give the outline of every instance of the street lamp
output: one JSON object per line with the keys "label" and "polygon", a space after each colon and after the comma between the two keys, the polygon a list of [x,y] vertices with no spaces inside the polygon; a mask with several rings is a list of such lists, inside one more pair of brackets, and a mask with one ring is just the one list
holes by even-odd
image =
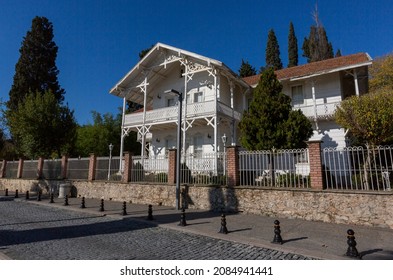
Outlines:
{"label": "street lamp", "polygon": [[113,143],[109,144],[109,163],[108,170],[108,174],[107,178],[109,182],[110,179],[111,163],[112,155],[113,145],[111,144]]}
{"label": "street lamp", "polygon": [[178,116],[177,137],[177,152],[176,157],[177,155],[176,162],[176,207],[178,211],[180,208],[180,169],[181,163],[180,165],[181,155],[181,130],[182,110],[182,106],[183,94],[180,92],[176,90],[172,89],[165,91],[165,93],[174,96],[178,96]]}
{"label": "street lamp", "polygon": [[226,173],[226,161],[225,163],[226,155],[226,147],[227,137],[225,133],[224,133],[222,137],[222,140],[224,148],[224,152],[223,159],[224,159],[223,166],[223,174],[225,177]]}

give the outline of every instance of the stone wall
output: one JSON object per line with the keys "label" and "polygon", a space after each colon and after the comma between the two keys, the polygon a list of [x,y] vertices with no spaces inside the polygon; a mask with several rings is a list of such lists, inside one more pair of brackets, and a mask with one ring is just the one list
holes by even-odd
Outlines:
{"label": "stone wall", "polygon": [[[359,192],[316,190],[305,190],[267,189],[252,187],[232,187],[234,188],[203,186],[182,186],[182,192],[186,198],[186,203],[189,208],[194,208],[219,211],[223,209],[230,211],[236,211],[277,217],[294,218],[335,223],[353,224],[393,228],[393,192]],[[157,184],[130,184],[100,181],[73,181],[72,183],[76,190],[75,194],[79,197],[84,196],[88,198],[103,198],[107,200],[125,201],[138,204],[166,205],[175,207],[175,185]],[[8,188],[11,192],[16,189],[23,192],[27,190],[33,191],[39,185],[44,188],[44,193],[51,186],[57,186],[60,181],[46,181],[15,179],[0,179],[0,189]]]}

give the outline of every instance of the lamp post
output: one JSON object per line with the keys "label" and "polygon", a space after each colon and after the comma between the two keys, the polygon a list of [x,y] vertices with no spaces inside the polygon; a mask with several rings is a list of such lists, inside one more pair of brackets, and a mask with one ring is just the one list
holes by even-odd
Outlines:
{"label": "lamp post", "polygon": [[180,92],[176,90],[172,89],[165,91],[165,93],[173,96],[174,95],[178,96],[178,115],[177,136],[177,143],[176,164],[176,207],[178,211],[180,208],[180,170],[181,162],[180,164],[181,158],[181,130],[182,110],[182,106],[183,94]]}
{"label": "lamp post", "polygon": [[108,174],[107,178],[109,182],[110,179],[111,165],[112,155],[113,145],[111,144],[113,143],[109,144],[109,163],[108,170]]}
{"label": "lamp post", "polygon": [[225,177],[226,173],[226,161],[225,163],[226,155],[226,147],[227,137],[225,133],[224,133],[222,137],[222,139],[224,150],[223,161],[224,159],[223,166],[223,174]]}

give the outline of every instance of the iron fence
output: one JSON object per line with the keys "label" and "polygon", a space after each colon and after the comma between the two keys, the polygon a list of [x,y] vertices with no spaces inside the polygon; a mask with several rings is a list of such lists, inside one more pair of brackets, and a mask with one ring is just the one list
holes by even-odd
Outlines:
{"label": "iron fence", "polygon": [[67,173],[66,177],[69,179],[74,179],[78,180],[78,179],[82,180],[86,180],[88,179],[89,169],[90,158],[70,158],[68,159],[67,168]]}
{"label": "iron fence", "polygon": [[38,178],[38,160],[24,160],[23,164],[22,177],[23,178],[34,179]]}
{"label": "iron fence", "polygon": [[379,191],[387,191],[391,190],[392,175],[393,167],[393,146],[378,146],[376,147],[358,147],[334,148],[327,148],[323,149],[323,160],[324,184],[327,189],[360,190]]}
{"label": "iron fence", "polygon": [[188,154],[182,155],[181,159],[180,174],[180,182],[183,184],[206,185],[227,185],[226,153],[222,152],[215,152],[211,153],[202,153]]}
{"label": "iron fence", "polygon": [[240,185],[247,186],[281,187],[292,188],[310,188],[310,182],[309,175],[310,171],[308,149],[277,150],[273,149],[272,150],[256,151],[239,151],[239,161]]}
{"label": "iron fence", "polygon": [[149,156],[132,156],[131,178],[131,182],[141,182],[164,183],[168,183],[168,157],[166,156],[147,157]]}
{"label": "iron fence", "polygon": [[120,158],[121,157],[118,156],[114,157],[97,157],[95,179],[98,180],[120,181],[121,181],[122,177],[121,170],[119,170],[120,164]]}
{"label": "iron fence", "polygon": [[[61,165],[61,159],[47,159],[45,160],[44,160],[42,172],[42,177],[45,179],[61,179],[62,166]],[[37,169],[37,164],[36,167]]]}
{"label": "iron fence", "polygon": [[6,170],[6,178],[15,178],[17,177],[17,173],[19,164],[19,161],[7,161]]}

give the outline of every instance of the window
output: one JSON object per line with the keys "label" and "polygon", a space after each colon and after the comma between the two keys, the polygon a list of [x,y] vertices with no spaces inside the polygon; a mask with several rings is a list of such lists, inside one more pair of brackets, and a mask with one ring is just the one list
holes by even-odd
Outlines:
{"label": "window", "polygon": [[203,102],[203,92],[195,92],[194,95],[194,101],[192,102],[196,103],[199,102]]}
{"label": "window", "polygon": [[194,149],[194,153],[197,154],[202,154],[203,150],[203,136],[201,135],[195,135],[193,139]]}
{"label": "window", "polygon": [[203,102],[204,100],[203,92],[202,91],[200,92],[192,92],[187,94],[187,104],[194,103]]}
{"label": "window", "polygon": [[167,101],[167,107],[170,107],[175,106],[176,102],[175,103],[175,98],[168,98]]}
{"label": "window", "polygon": [[292,105],[294,106],[298,105],[302,105],[304,104],[303,87],[302,85],[297,85],[299,86],[294,86],[290,89],[292,89]]}

